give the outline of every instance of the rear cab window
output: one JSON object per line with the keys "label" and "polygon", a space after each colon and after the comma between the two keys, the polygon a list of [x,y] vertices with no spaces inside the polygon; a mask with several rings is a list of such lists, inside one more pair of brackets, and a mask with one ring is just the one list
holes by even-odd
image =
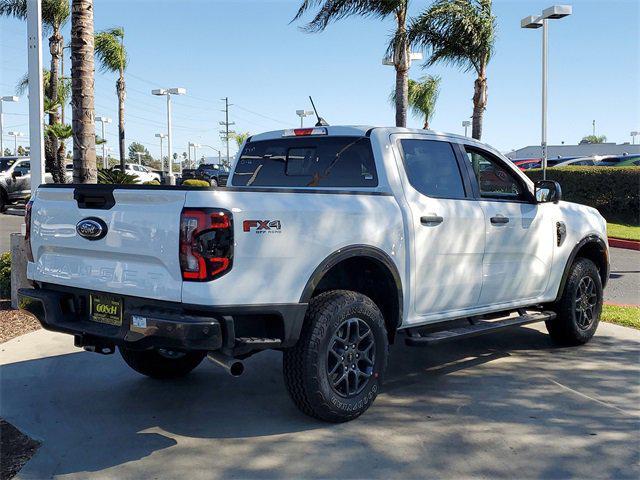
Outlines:
{"label": "rear cab window", "polygon": [[275,187],[325,187],[357,188],[378,186],[378,178],[370,138],[361,136],[324,136],[322,137],[294,137],[248,142],[238,160],[232,178],[232,186]]}

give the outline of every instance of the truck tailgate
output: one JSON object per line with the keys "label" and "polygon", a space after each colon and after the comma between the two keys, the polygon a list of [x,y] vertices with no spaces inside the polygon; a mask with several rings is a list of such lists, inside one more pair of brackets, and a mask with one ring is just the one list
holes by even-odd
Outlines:
{"label": "truck tailgate", "polygon": [[[182,280],[179,259],[179,234],[180,214],[184,204],[186,192],[182,190],[121,188],[93,185],[84,187],[52,188],[39,188],[35,196],[32,211],[31,243],[34,260],[28,264],[28,277],[33,280],[92,290],[173,301],[181,301]],[[77,223],[86,218],[100,219],[106,224],[107,232],[103,238],[92,240],[80,236],[76,229]],[[75,189],[86,192],[95,192],[116,202],[111,206],[87,202],[74,198]]]}

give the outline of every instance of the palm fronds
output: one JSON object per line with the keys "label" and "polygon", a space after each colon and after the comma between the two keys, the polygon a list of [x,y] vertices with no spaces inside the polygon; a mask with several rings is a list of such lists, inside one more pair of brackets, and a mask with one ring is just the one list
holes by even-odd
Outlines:
{"label": "palm fronds", "polygon": [[406,9],[409,0],[304,0],[291,22],[298,20],[309,11],[319,6],[319,9],[311,20],[301,28],[305,31],[310,32],[318,32],[324,30],[331,22],[343,19],[350,16],[359,15],[357,16],[384,18],[394,13],[400,8]]}
{"label": "palm fronds", "polygon": [[128,174],[119,169],[110,168],[108,169],[98,169],[98,184],[138,184],[139,182],[138,178],[134,175]]}
{"label": "palm fronds", "polygon": [[117,72],[126,69],[128,60],[125,48],[123,43],[124,37],[124,31],[122,27],[115,27],[99,32],[95,34],[95,54],[99,61],[100,65],[100,70],[104,72]]}
{"label": "palm fronds", "polygon": [[[408,79],[408,94],[409,108],[415,117],[424,120],[425,128],[427,128],[428,124],[434,115],[436,102],[439,95],[439,88],[441,80],[440,76],[435,76],[427,75],[417,80]],[[390,96],[390,101],[395,104],[395,89]]]}

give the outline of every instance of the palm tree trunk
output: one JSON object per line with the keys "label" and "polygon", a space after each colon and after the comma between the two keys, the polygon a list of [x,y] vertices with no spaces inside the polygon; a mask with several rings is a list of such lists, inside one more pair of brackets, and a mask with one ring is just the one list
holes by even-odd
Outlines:
{"label": "palm tree trunk", "polygon": [[126,90],[124,77],[124,73],[121,69],[120,77],[117,81],[116,87],[117,91],[119,107],[118,111],[119,145],[119,149],[120,163],[122,171],[125,171],[125,165],[126,161],[125,152],[125,126],[124,113],[125,107],[124,107],[126,95]]}
{"label": "palm tree trunk", "polygon": [[477,140],[481,140],[483,124],[483,115],[486,108],[487,100],[487,79],[484,70],[479,73],[479,74],[474,83],[473,109],[472,120],[472,137]]}
{"label": "palm tree trunk", "polygon": [[[54,26],[52,35],[49,39],[49,44],[51,59],[48,91],[51,103],[55,105],[58,101],[59,75],[59,63],[62,52],[63,38],[58,27]],[[57,153],[60,148],[60,141],[52,132],[49,133],[50,149],[46,149],[49,155],[45,155],[46,169],[50,171],[52,175],[54,183],[64,183],[65,178],[64,171],[64,161],[60,159]],[[49,113],[49,125],[54,125],[60,122],[58,107],[54,107]]]}
{"label": "palm tree trunk", "polygon": [[97,178],[95,142],[94,77],[94,37],[93,14],[93,0],[72,0],[71,50],[72,64],[71,76],[72,80],[73,140],[73,177],[74,183],[96,183]]}
{"label": "palm tree trunk", "polygon": [[398,39],[396,45],[394,45],[394,65],[396,72],[395,102],[396,114],[396,127],[406,127],[407,120],[408,100],[408,81],[409,59],[409,47],[407,39],[406,24],[406,8],[400,10],[396,13],[397,27],[396,38]]}
{"label": "palm tree trunk", "polygon": [[424,124],[423,129],[428,130],[429,128],[429,124],[428,117],[425,116],[425,120]]}

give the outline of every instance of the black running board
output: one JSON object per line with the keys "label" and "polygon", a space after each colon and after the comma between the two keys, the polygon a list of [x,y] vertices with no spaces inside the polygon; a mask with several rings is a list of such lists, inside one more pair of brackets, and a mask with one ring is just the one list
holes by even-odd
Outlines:
{"label": "black running board", "polygon": [[472,337],[485,334],[491,333],[512,327],[520,326],[537,322],[552,320],[556,317],[556,313],[549,311],[545,311],[526,314],[516,317],[507,318],[503,320],[489,321],[480,321],[475,324],[463,327],[429,333],[417,336],[410,336],[405,339],[406,346],[429,346],[454,340]]}

